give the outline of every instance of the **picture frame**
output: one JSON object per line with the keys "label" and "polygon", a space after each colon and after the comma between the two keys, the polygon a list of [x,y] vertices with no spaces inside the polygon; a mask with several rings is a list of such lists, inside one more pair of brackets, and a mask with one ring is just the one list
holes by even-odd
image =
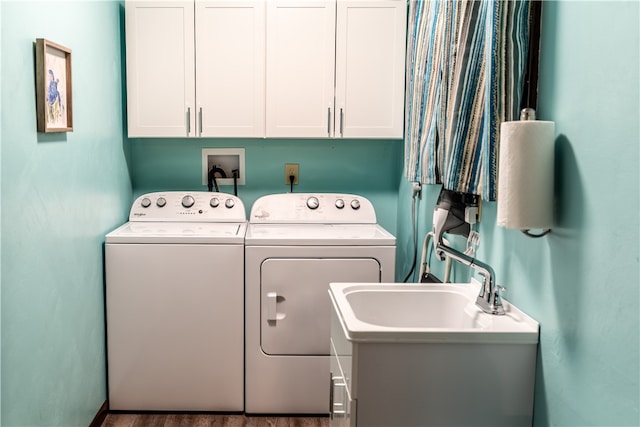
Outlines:
{"label": "picture frame", "polygon": [[42,38],[37,38],[35,44],[36,92],[37,131],[46,133],[59,132],[73,132],[72,78],[71,50],[65,47]]}

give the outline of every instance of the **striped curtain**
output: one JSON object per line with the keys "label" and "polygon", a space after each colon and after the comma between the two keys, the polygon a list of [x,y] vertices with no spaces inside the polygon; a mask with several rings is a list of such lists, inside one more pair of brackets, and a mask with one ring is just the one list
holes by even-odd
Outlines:
{"label": "striped curtain", "polygon": [[480,194],[486,200],[496,200],[499,129],[502,121],[517,119],[519,114],[527,57],[531,4],[529,0],[410,0],[407,60],[407,82],[405,132],[405,176],[410,180],[430,184],[442,184],[447,189],[467,193]]}

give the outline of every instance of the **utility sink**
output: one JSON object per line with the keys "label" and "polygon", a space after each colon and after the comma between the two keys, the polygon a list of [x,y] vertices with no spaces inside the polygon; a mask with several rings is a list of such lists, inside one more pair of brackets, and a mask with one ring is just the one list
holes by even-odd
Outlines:
{"label": "utility sink", "polygon": [[465,284],[331,283],[329,292],[332,303],[330,360],[331,382],[331,427],[353,426],[382,427],[397,425],[414,427],[435,426],[453,426],[531,427],[532,421],[539,324],[503,298],[504,316],[484,313],[476,304],[481,283],[474,281]]}
{"label": "utility sink", "polygon": [[498,316],[484,313],[475,303],[481,284],[474,280],[466,284],[375,284],[334,283],[330,285],[330,295],[343,320],[346,334],[350,340],[385,341],[456,342],[509,343],[530,343],[534,344],[538,342],[538,323],[508,302],[503,300],[505,315]]}

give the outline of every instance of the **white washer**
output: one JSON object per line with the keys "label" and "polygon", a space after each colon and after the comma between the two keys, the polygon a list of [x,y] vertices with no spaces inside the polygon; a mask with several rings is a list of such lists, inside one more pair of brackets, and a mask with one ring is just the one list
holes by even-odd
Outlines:
{"label": "white washer", "polygon": [[247,226],[244,205],[240,199],[229,194],[200,192],[165,192],[142,195],[133,204],[128,222],[106,236],[106,295],[109,405],[111,410],[244,411],[243,322],[244,238]]}
{"label": "white washer", "polygon": [[245,306],[246,320],[245,365],[245,409],[247,413],[318,414],[329,414],[330,373],[329,364],[330,334],[330,301],[328,293],[329,282],[394,282],[395,264],[395,237],[377,224],[373,205],[363,197],[346,194],[315,194],[289,193],[265,196],[257,200],[252,207],[245,243]]}

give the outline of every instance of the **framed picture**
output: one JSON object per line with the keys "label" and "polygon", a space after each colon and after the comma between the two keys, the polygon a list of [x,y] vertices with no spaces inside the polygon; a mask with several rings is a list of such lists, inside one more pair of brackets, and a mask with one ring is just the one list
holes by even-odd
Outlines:
{"label": "framed picture", "polygon": [[72,73],[71,50],[45,39],[36,39],[36,94],[37,132],[73,132],[72,85]]}

